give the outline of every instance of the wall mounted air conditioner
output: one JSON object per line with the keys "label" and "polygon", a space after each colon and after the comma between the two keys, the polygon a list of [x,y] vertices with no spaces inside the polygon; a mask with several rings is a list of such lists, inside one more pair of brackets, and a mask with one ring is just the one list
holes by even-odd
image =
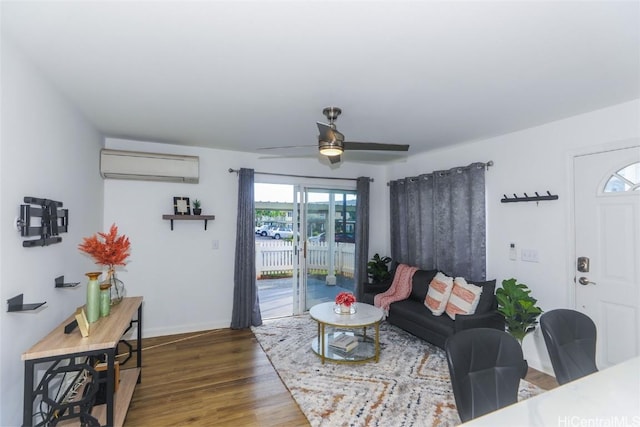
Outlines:
{"label": "wall mounted air conditioner", "polygon": [[102,178],[162,181],[190,183],[199,183],[199,157],[128,151],[105,149],[101,150],[100,171]]}

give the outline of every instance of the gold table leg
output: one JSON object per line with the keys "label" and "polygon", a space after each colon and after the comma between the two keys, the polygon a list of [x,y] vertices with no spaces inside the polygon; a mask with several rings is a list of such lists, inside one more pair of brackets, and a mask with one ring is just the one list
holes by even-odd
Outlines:
{"label": "gold table leg", "polygon": [[377,322],[375,325],[375,362],[377,363],[379,360],[380,347],[379,342],[379,326],[380,322]]}
{"label": "gold table leg", "polygon": [[322,364],[324,364],[326,355],[325,354],[325,324],[321,322],[319,322],[319,324],[321,332],[321,358]]}

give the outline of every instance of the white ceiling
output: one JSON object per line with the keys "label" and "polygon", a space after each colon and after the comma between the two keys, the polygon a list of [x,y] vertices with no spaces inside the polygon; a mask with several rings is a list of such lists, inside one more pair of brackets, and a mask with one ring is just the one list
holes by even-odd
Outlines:
{"label": "white ceiling", "polygon": [[[443,146],[490,137],[583,113],[640,97],[640,1],[545,2],[541,1],[259,1],[113,1],[2,1],[2,31],[105,136],[254,152],[260,147],[317,144],[317,121],[326,121],[321,109],[334,104],[344,110],[336,125],[348,140],[411,144],[409,155]],[[315,148],[309,147],[282,153],[315,155]],[[362,159],[385,159],[362,153]]]}

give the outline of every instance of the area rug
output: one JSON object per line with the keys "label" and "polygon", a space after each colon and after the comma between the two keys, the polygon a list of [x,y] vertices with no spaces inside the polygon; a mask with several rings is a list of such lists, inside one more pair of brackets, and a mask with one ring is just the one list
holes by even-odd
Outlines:
{"label": "area rug", "polygon": [[[343,364],[327,362],[323,366],[320,359],[311,349],[311,341],[316,337],[317,323],[305,315],[264,321],[262,326],[251,329],[276,370],[312,426],[390,426],[453,426],[461,423],[456,410],[445,354],[443,350],[413,336],[394,326],[384,322],[380,326],[381,353],[379,363],[371,362],[364,364]],[[538,394],[543,390],[522,379],[519,394],[519,401]]]}

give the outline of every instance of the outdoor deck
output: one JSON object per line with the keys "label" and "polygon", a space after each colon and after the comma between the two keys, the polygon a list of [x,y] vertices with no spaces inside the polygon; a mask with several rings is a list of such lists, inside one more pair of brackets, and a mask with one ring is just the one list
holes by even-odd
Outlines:
{"label": "outdoor deck", "polygon": [[[293,315],[293,278],[282,278],[280,279],[265,279],[257,280],[259,301],[262,317],[264,319],[289,316]],[[354,292],[355,287],[353,279],[338,274],[336,285],[326,285],[324,276],[309,276],[307,280],[307,298],[309,302],[309,307],[322,302],[333,301],[338,292],[345,291]]]}

